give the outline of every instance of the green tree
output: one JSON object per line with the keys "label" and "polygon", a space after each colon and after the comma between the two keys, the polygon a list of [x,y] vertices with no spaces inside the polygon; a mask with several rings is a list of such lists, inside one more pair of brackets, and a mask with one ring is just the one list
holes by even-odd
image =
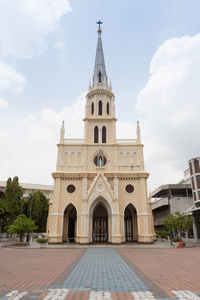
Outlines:
{"label": "green tree", "polygon": [[193,224],[193,217],[191,216],[186,215],[179,213],[181,212],[176,212],[173,216],[173,213],[166,217],[163,223],[165,227],[169,230],[173,230],[174,234],[175,233],[176,238],[177,237],[179,233],[180,237],[182,236],[182,231],[184,230],[188,230]]}
{"label": "green tree", "polygon": [[13,180],[10,178],[8,178],[6,187],[5,192],[5,201],[7,206],[8,214],[8,224],[12,224],[16,217],[22,213],[23,205],[23,197],[22,199],[23,194],[23,190],[21,186],[19,185],[19,181],[18,177],[14,177]]}
{"label": "green tree", "polygon": [[5,201],[5,199],[1,198],[0,199],[0,232],[6,232],[6,228],[8,221],[8,215],[9,217],[8,211],[8,207]]}
{"label": "green tree", "polygon": [[48,214],[48,209],[49,205],[48,204],[48,200],[46,196],[40,191],[37,191],[32,194],[31,193],[29,197],[25,202],[25,206],[24,206],[27,216],[31,217],[34,221],[38,228],[38,232],[45,232],[46,230],[46,226]]}
{"label": "green tree", "polygon": [[8,231],[8,233],[12,234],[15,233],[19,234],[20,238],[20,242],[22,242],[24,234],[27,233],[29,233],[37,229],[37,227],[34,222],[31,218],[27,218],[24,214],[20,214],[15,220],[13,224],[9,226]]}

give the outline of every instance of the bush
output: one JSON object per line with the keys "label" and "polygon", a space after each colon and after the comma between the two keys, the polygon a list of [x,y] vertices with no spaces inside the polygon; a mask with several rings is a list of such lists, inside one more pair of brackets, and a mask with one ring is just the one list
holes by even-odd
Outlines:
{"label": "bush", "polygon": [[160,236],[162,238],[168,238],[170,236],[170,232],[164,231],[159,231],[157,230],[155,231],[156,235]]}
{"label": "bush", "polygon": [[48,242],[48,239],[46,238],[37,238],[36,242],[42,244],[44,244]]}
{"label": "bush", "polygon": [[171,242],[179,242],[181,240],[178,238],[173,238],[172,237]]}

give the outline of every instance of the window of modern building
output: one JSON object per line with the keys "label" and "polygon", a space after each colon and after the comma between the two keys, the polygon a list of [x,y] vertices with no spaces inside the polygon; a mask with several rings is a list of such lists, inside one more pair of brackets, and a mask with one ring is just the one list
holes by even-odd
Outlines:
{"label": "window of modern building", "polygon": [[102,103],[101,99],[98,103],[98,115],[102,115],[102,109],[103,111],[102,107],[103,106]]}
{"label": "window of modern building", "polygon": [[110,112],[110,107],[108,101],[107,103],[107,113],[109,116]]}
{"label": "window of modern building", "polygon": [[99,135],[99,131],[98,126],[95,126],[94,131],[94,143],[98,143]]}
{"label": "window of modern building", "polygon": [[194,201],[198,200],[196,198],[196,192],[193,192]]}
{"label": "window of modern building", "polygon": [[195,173],[199,173],[200,172],[199,161],[198,160],[194,160],[194,165]]}
{"label": "window of modern building", "polygon": [[195,189],[194,180],[192,176],[191,180],[192,184],[192,189],[194,190]]}
{"label": "window of modern building", "polygon": [[95,114],[94,113],[94,103],[92,101],[91,108],[91,115]]}
{"label": "window of modern building", "polygon": [[189,164],[190,172],[191,176],[193,174],[192,165],[191,161]]}
{"label": "window of modern building", "polygon": [[106,128],[104,125],[102,128],[102,143],[106,143]]}
{"label": "window of modern building", "polygon": [[197,175],[196,177],[197,187],[200,188],[200,175]]}

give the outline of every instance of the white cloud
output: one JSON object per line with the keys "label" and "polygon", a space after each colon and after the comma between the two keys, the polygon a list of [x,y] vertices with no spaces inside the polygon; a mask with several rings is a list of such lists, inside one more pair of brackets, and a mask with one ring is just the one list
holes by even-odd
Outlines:
{"label": "white cloud", "polygon": [[47,35],[57,29],[59,21],[63,15],[70,11],[70,5],[69,0],[14,0],[0,0],[0,53],[4,56],[11,56],[15,58],[26,59],[31,59],[35,55],[42,53],[48,46],[47,41]]}
{"label": "white cloud", "polygon": [[177,181],[182,174],[182,170],[187,166],[187,162],[190,158],[200,155],[200,138],[199,123],[200,101],[200,86],[199,82],[200,74],[200,34],[193,37],[188,36],[167,40],[156,52],[150,64],[150,74],[149,79],[145,87],[139,93],[136,107],[143,126],[143,134],[145,146],[146,159],[151,175],[151,182],[154,188],[162,183],[172,183]]}
{"label": "white cloud", "polygon": [[7,108],[8,106],[8,102],[5,100],[1,98],[0,99],[0,109],[3,108]]}
{"label": "white cloud", "polygon": [[78,98],[73,105],[64,107],[61,111],[57,112],[49,109],[43,109],[37,113],[30,114],[23,120],[14,120],[10,123],[8,128],[3,128],[3,122],[0,128],[0,138],[2,146],[0,150],[0,176],[1,180],[5,180],[10,176],[18,175],[21,182],[44,183],[52,183],[51,174],[56,169],[56,161],[57,149],[56,145],[59,141],[60,127],[61,129],[62,120],[65,120],[65,137],[78,138],[83,137],[83,122],[85,102],[85,92],[78,97]]}
{"label": "white cloud", "polygon": [[63,41],[56,41],[55,45],[54,43],[54,48],[61,51],[65,50],[65,42]]}
{"label": "white cloud", "polygon": [[23,91],[24,87],[25,87],[26,81],[25,77],[21,74],[16,72],[14,68],[9,65],[2,62],[0,62],[0,92],[1,92],[8,89],[16,93],[19,93]]}

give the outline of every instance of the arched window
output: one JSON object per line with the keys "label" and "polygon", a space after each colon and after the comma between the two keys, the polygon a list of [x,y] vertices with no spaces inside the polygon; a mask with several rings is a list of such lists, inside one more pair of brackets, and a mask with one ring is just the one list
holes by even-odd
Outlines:
{"label": "arched window", "polygon": [[94,103],[92,101],[91,108],[91,115],[95,114],[94,113]]}
{"label": "arched window", "polygon": [[107,113],[109,116],[110,113],[110,109],[108,101],[107,103]]}
{"label": "arched window", "polygon": [[101,99],[98,103],[98,115],[102,115],[102,102]]}
{"label": "arched window", "polygon": [[100,84],[102,80],[102,75],[100,70],[98,74],[98,80]]}
{"label": "arched window", "polygon": [[98,143],[98,140],[99,130],[97,126],[95,126],[94,131],[94,143]]}
{"label": "arched window", "polygon": [[106,128],[104,125],[102,128],[102,143],[106,143]]}

